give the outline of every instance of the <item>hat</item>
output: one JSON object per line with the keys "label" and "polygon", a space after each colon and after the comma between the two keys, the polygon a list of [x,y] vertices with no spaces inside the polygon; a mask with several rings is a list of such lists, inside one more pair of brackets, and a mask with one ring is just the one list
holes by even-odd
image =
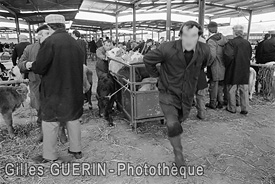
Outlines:
{"label": "hat", "polygon": [[45,22],[48,24],[55,23],[60,23],[65,24],[65,17],[63,15],[57,14],[49,14],[51,15],[47,15],[45,18]]}
{"label": "hat", "polygon": [[233,28],[233,30],[238,31],[243,31],[244,29],[245,28],[241,25],[235,25]]}
{"label": "hat", "polygon": [[208,29],[211,28],[217,28],[218,26],[219,25],[215,22],[211,21],[208,25],[207,27]]}
{"label": "hat", "polygon": [[27,40],[29,38],[25,35],[19,35],[19,40]]}

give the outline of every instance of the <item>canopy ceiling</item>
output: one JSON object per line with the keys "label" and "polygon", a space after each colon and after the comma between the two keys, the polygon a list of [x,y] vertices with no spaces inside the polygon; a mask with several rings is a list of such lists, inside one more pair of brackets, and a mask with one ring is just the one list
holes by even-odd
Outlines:
{"label": "canopy ceiling", "polygon": [[[31,24],[35,24],[43,22],[46,15],[50,13],[56,13],[63,14],[67,20],[73,20],[72,28],[80,28],[84,30],[89,30],[93,31],[110,29],[115,27],[115,23],[98,21],[82,20],[74,19],[78,11],[82,11],[94,13],[102,13],[113,16],[131,15],[134,6],[137,14],[146,13],[166,12],[166,0],[0,0],[0,16],[9,17],[14,17],[16,16],[25,20]],[[252,11],[253,15],[271,12],[275,12],[275,4],[274,0],[206,0],[205,17],[213,19],[215,18],[230,17],[245,16]],[[198,0],[172,0],[172,13],[176,13],[182,15],[187,15],[197,17],[199,12]],[[148,30],[153,29],[159,31],[164,30],[165,20],[150,20],[146,21],[137,21],[136,27],[139,29],[147,28]],[[132,26],[132,22],[123,22],[119,24],[118,28],[129,28]],[[180,25],[180,22],[172,22],[171,29],[178,29]]]}

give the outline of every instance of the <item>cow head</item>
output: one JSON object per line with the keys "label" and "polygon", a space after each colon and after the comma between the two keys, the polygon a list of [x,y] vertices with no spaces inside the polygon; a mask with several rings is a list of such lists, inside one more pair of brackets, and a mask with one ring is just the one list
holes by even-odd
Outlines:
{"label": "cow head", "polygon": [[27,95],[29,91],[27,85],[22,83],[21,85],[20,83],[20,85],[16,87],[16,91],[21,97],[22,95],[22,101],[25,101],[27,99]]}

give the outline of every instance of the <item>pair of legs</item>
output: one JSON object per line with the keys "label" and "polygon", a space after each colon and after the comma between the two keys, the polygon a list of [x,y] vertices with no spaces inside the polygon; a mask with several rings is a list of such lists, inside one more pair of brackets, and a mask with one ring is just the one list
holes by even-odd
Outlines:
{"label": "pair of legs", "polygon": [[[56,149],[57,143],[58,135],[60,124],[59,122],[48,122],[42,121],[43,141],[43,158],[47,160],[57,160],[58,158],[58,154]],[[68,132],[69,144],[69,151],[74,153],[81,152],[81,128],[79,120],[73,120],[75,121],[70,121],[66,122],[66,127]]]}
{"label": "pair of legs", "polygon": [[182,152],[181,135],[183,131],[181,124],[182,120],[184,119],[182,109],[179,109],[174,106],[169,104],[165,104],[161,102],[160,101],[160,106],[163,112],[167,122],[166,127],[167,125],[168,133],[168,137],[171,144],[173,148],[173,150],[175,157],[175,162],[177,167],[183,166],[187,166],[186,165]]}
{"label": "pair of legs", "polygon": [[233,113],[236,113],[236,103],[238,99],[236,98],[237,94],[239,94],[240,105],[241,109],[241,113],[247,114],[248,110],[249,102],[248,85],[227,85],[228,95],[228,101],[227,110]]}
{"label": "pair of legs", "polygon": [[206,112],[205,105],[205,101],[206,89],[202,89],[204,90],[198,90],[196,93],[196,102],[197,116],[198,118],[203,120],[204,118],[205,120]]}
{"label": "pair of legs", "polygon": [[223,81],[215,81],[211,80],[210,82],[209,91],[210,98],[210,102],[208,106],[211,108],[215,109],[217,106],[218,104],[218,107],[222,107],[224,99],[224,86]]}

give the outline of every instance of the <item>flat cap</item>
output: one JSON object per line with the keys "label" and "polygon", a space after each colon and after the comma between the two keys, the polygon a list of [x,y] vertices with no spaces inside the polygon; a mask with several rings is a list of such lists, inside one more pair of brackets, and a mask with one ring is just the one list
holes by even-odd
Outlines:
{"label": "flat cap", "polygon": [[27,40],[29,38],[25,35],[19,35],[19,39],[22,40]]}
{"label": "flat cap", "polygon": [[209,29],[210,28],[217,28],[218,26],[218,24],[216,22],[212,21],[208,24],[207,28]]}
{"label": "flat cap", "polygon": [[233,28],[233,30],[238,31],[243,31],[244,29],[245,28],[241,25],[235,25]]}
{"label": "flat cap", "polygon": [[65,24],[65,17],[63,15],[57,14],[49,14],[51,15],[47,15],[45,18],[45,22],[48,24],[55,23],[60,23]]}

